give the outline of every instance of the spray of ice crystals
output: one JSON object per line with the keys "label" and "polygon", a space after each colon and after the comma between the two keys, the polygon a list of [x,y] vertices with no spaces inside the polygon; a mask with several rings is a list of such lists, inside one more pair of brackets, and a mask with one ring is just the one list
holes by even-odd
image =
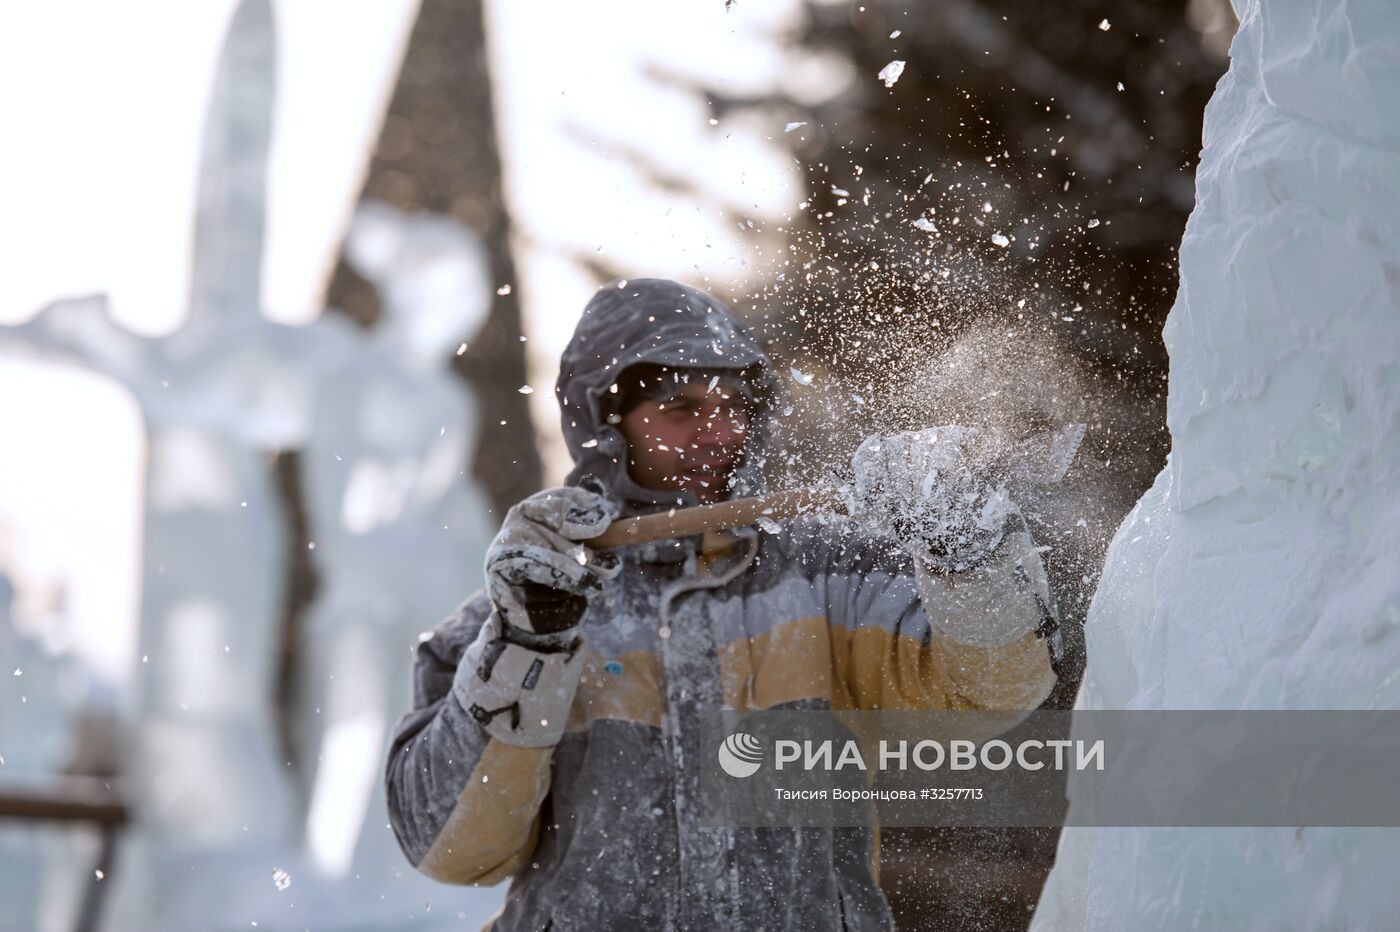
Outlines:
{"label": "spray of ice crystals", "polygon": [[[1045,255],[1051,238],[1085,238],[1094,223],[1048,191],[1041,214],[1025,216],[1025,199],[1010,192],[1008,151],[998,150],[980,164],[954,163],[898,183],[865,170],[856,157],[844,165],[810,166],[811,192],[800,202],[806,221],[787,231],[787,254],[774,262],[755,304],[760,330],[781,363],[783,396],[776,407],[767,465],[772,489],[855,483],[851,458],[866,437],[952,425],[975,430],[978,462],[1003,463],[1031,437],[1071,423],[1089,424],[1089,439],[1064,485],[1031,501],[1017,501],[1062,577],[1074,583],[1069,603],[1086,603],[1107,538],[1137,491],[1121,474],[1131,457],[1116,444],[1153,417],[1152,401],[1126,402],[1109,373],[1086,366],[1086,345],[1112,357],[1128,353],[1111,315],[1093,313],[1093,264],[1065,265]],[[1136,466],[1150,476],[1157,463]],[[938,491],[956,494],[954,483]]]}

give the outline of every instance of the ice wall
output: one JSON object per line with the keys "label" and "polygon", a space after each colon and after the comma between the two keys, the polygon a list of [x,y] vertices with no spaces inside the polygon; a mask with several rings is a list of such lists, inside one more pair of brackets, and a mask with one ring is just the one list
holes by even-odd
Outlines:
{"label": "ice wall", "polygon": [[[1169,465],[1116,534],[1087,624],[1089,666],[1078,704],[1084,708],[1207,708],[1400,709],[1400,118],[1400,5],[1393,0],[1243,0],[1230,68],[1207,109],[1196,204],[1181,249],[1181,287],[1164,332],[1171,360],[1168,418],[1173,440]],[[1390,928],[1399,912],[1400,830],[1312,829],[1067,830],[1032,927],[1037,930]]]}

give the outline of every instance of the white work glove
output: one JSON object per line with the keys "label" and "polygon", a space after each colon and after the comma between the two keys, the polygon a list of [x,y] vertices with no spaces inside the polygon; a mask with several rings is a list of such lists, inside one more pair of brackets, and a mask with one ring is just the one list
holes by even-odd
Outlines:
{"label": "white work glove", "polygon": [[[946,426],[865,439],[853,458],[854,481],[852,513],[876,530],[891,535],[916,559],[916,582],[926,614],[936,629],[959,643],[988,647],[1009,643],[1032,631],[1051,633],[1055,628],[1047,576],[1031,535],[1004,486],[990,474],[989,451],[979,447],[979,432],[972,428]],[[949,574],[958,574],[955,584]]]}
{"label": "white work glove", "polygon": [[581,598],[600,592],[604,580],[615,576],[621,563],[615,554],[591,550],[580,543],[602,534],[619,514],[618,505],[601,495],[601,485],[586,487],[556,487],[532,495],[509,510],[485,557],[486,586],[492,602],[510,624],[536,633],[549,634],[561,626],[542,619],[533,620],[525,607],[540,586]]}
{"label": "white work glove", "polygon": [[957,572],[973,567],[998,547],[1013,507],[1004,487],[986,474],[986,466],[969,455],[969,447],[977,441],[977,429],[946,425],[918,431],[868,437],[857,450],[851,463],[855,475],[851,512],[876,529],[895,537],[906,549],[940,572]]}
{"label": "white work glove", "polygon": [[621,569],[617,555],[588,549],[579,543],[603,533],[618,514],[618,507],[594,487],[557,487],[532,495],[509,510],[485,557],[486,588],[494,609],[475,641],[468,648],[458,668],[454,688],[461,703],[492,736],[515,746],[534,747],[554,745],[562,735],[582,667],[581,638],[575,630],[590,597]]}

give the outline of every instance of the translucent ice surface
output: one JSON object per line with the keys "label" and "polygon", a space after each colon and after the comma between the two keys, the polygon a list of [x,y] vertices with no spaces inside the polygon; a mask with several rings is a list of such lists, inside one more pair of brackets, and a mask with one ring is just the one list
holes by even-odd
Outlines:
{"label": "translucent ice surface", "polygon": [[[1394,709],[1400,706],[1400,357],[1400,88],[1400,7],[1391,0],[1321,0],[1313,4],[1244,0],[1230,68],[1206,111],[1196,204],[1181,247],[1181,287],[1164,332],[1171,360],[1168,418],[1173,440],[1169,465],[1118,530],[1087,623],[1088,667],[1079,707],[1151,709]],[[1400,829],[1079,829],[1066,831],[1033,924],[1035,930],[1385,928],[1400,911],[1392,867],[1400,857]]]}

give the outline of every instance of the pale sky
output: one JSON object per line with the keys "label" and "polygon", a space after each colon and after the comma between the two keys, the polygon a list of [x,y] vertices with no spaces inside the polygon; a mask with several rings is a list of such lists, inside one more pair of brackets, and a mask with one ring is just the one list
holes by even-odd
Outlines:
{"label": "pale sky", "polygon": [[[0,16],[0,107],[23,132],[3,155],[7,177],[25,180],[12,188],[0,227],[0,255],[25,255],[25,262],[9,264],[0,291],[0,322],[24,319],[58,295],[97,291],[109,293],[118,320],[142,333],[164,333],[176,328],[185,311],[194,194],[204,116],[219,48],[237,0],[48,0],[41,4],[9,5]],[[417,3],[407,0],[348,5],[331,0],[274,0],[279,46],[279,78],[270,184],[264,299],[270,316],[292,323],[313,317],[327,256],[333,254],[362,175],[366,147],[371,144]]]}

